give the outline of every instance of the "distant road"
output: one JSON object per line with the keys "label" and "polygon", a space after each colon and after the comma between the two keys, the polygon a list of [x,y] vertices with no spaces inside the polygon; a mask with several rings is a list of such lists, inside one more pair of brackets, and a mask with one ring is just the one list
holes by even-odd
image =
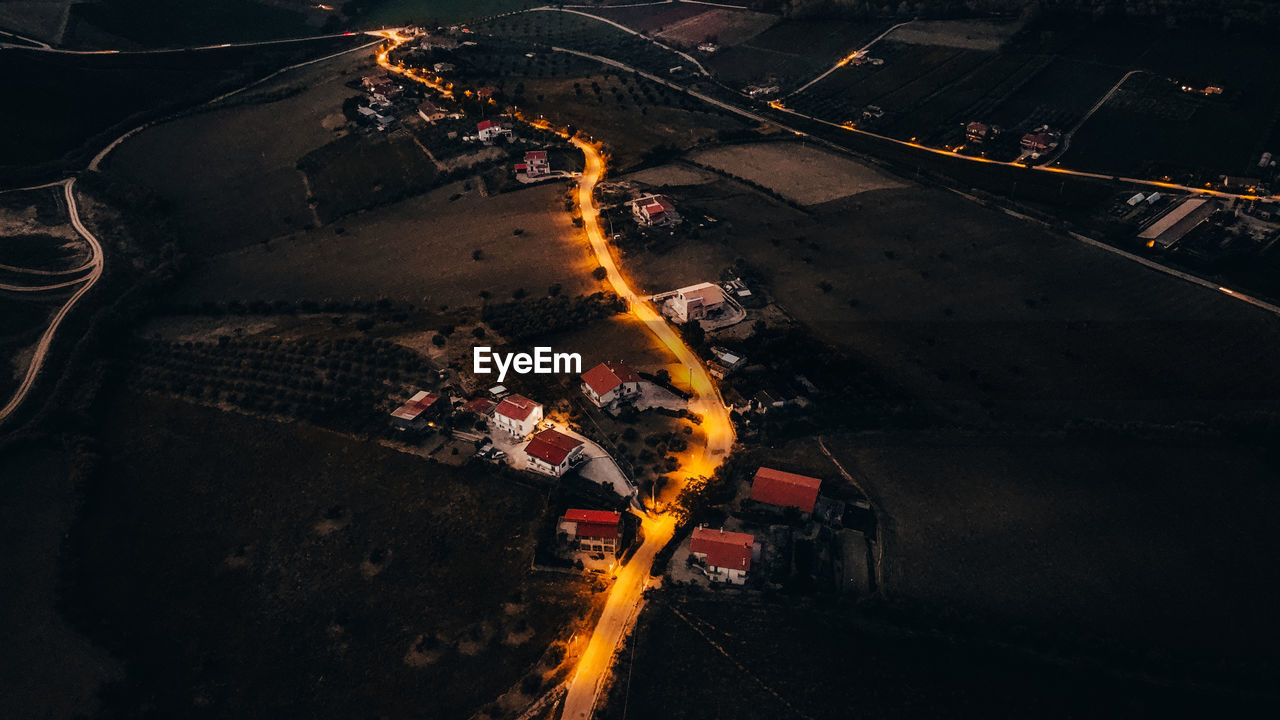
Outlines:
{"label": "distant road", "polygon": [[798,94],[825,78],[838,69],[847,65],[854,54],[867,51],[878,42],[899,28],[914,22],[913,20],[897,24],[889,28],[857,50],[843,58],[830,68],[800,87],[788,94],[788,97]]}
{"label": "distant road", "polygon": [[1064,134],[1061,144],[1047,162],[1056,162],[1069,149],[1071,141],[1074,135],[1100,108],[1104,106],[1127,81],[1130,77],[1145,71],[1141,70],[1130,70],[1106,93],[1091,108],[1071,129]]}
{"label": "distant road", "polygon": [[70,220],[77,233],[89,244],[91,251],[91,271],[85,277],[64,285],[83,284],[54,315],[36,347],[21,383],[10,400],[0,411],[0,426],[4,423],[18,408],[27,397],[44,363],[59,327],[74,306],[97,282],[101,276],[104,264],[103,250],[99,241],[83,224],[79,215],[74,192],[75,179],[71,178],[49,186],[62,185]]}
{"label": "distant road", "polygon": [[346,32],[297,38],[291,38],[248,42],[228,43],[172,48],[132,50],[79,50],[56,48],[44,43],[34,46],[0,41],[0,49],[23,49],[29,51],[71,55],[133,55],[166,54],[234,48],[257,47],[285,44],[309,42],[320,40],[363,35],[359,30]]}

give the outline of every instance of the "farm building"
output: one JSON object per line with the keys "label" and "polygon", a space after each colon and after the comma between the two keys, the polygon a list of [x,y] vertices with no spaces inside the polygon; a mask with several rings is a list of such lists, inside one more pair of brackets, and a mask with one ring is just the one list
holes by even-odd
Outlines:
{"label": "farm building", "polygon": [[514,167],[517,173],[522,173],[528,178],[536,178],[545,176],[550,173],[549,161],[545,150],[525,152],[524,162],[515,164]]}
{"label": "farm building", "polygon": [[1167,249],[1173,245],[1211,215],[1217,209],[1217,203],[1205,198],[1189,198],[1165,214],[1138,234],[1138,238],[1147,241],[1147,246]]}
{"label": "farm building", "polygon": [[494,410],[492,417],[494,424],[499,428],[519,439],[532,433],[537,424],[543,417],[543,406],[521,395],[513,394],[504,398]]}
{"label": "farm building", "polygon": [[567,509],[559,524],[559,531],[565,534],[570,542],[574,544],[577,550],[587,552],[603,552],[615,555],[619,546],[621,513],[612,511]]}
{"label": "farm building", "polygon": [[605,407],[624,399],[636,396],[640,393],[640,385],[641,379],[637,373],[626,365],[607,361],[598,365],[581,375],[583,392],[597,407]]}
{"label": "farm building", "polygon": [[690,544],[691,554],[706,565],[709,577],[714,581],[741,585],[745,583],[747,575],[750,571],[755,540],[751,534],[708,529],[700,526],[693,531]]}
{"label": "farm building", "polygon": [[714,283],[705,282],[695,285],[679,289],[671,301],[671,306],[678,321],[683,323],[692,320],[699,320],[703,318],[709,313],[719,308],[724,302],[724,297],[722,289]]}
{"label": "farm building", "polygon": [[659,226],[674,225],[678,223],[680,218],[673,205],[666,197],[659,195],[648,195],[637,199],[632,202],[632,212],[637,223],[646,226]]}
{"label": "farm building", "polygon": [[760,467],[754,477],[750,495],[751,500],[781,507],[795,507],[803,513],[812,513],[821,484],[821,479],[782,471],[765,467]]}
{"label": "farm building", "polygon": [[528,458],[528,469],[556,477],[563,475],[582,455],[584,443],[580,440],[548,428],[536,434],[525,447],[525,452]]}
{"label": "farm building", "polygon": [[409,400],[391,413],[391,417],[396,428],[402,431],[421,431],[434,424],[435,420],[441,416],[446,403],[442,402],[440,396],[428,391],[418,391]]}

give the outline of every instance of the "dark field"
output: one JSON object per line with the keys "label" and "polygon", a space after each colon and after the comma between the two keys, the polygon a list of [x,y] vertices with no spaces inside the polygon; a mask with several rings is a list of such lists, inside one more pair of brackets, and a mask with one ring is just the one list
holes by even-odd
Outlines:
{"label": "dark field", "polygon": [[891,597],[913,599],[1006,627],[1054,628],[1104,646],[1152,648],[1155,656],[1216,658],[1225,666],[1244,661],[1274,662],[1280,628],[1266,599],[1280,584],[1280,573],[1267,561],[1280,547],[1270,528],[1271,510],[1280,499],[1276,462],[1250,450],[1215,444],[1068,440],[934,440],[925,438],[873,441],[848,437],[828,438],[828,445],[884,514],[884,591]]}
{"label": "dark field", "polygon": [[[35,270],[52,271],[71,269],[81,266],[87,258],[87,246],[84,242],[43,234],[20,234],[7,236],[0,241],[0,265],[7,265]],[[33,276],[27,275],[28,280]]]}
{"label": "dark field", "polygon": [[304,14],[266,3],[249,0],[183,0],[179,3],[168,0],[102,0],[92,3],[78,3],[72,6],[68,40],[85,42],[96,47],[102,32],[141,46],[167,48],[203,44],[265,40],[318,34],[315,28],[308,28]]}
{"label": "dark field", "polygon": [[348,214],[423,192],[432,186],[437,172],[433,162],[409,136],[399,133],[390,136],[370,136],[348,135],[310,153],[299,160],[298,167],[304,172],[317,215],[322,223],[330,223]]}
{"label": "dark field", "polygon": [[[576,246],[569,214],[563,210],[563,186],[551,183],[483,199],[475,189],[464,193],[461,182],[344,220],[335,225],[215,257],[180,292],[181,299],[197,303],[204,300],[353,299],[375,300],[382,297],[424,306],[472,306],[481,304],[480,291],[488,291],[495,302],[509,299],[518,287],[535,296],[545,295],[552,283],[559,283],[565,295],[595,292],[596,283],[589,275],[595,265],[585,244]],[[482,253],[479,261],[472,258],[476,249]]]}
{"label": "dark field", "polygon": [[373,66],[372,56],[357,53],[301,69],[261,87],[262,94],[303,84],[306,90],[272,102],[242,104],[188,116],[150,128],[122,143],[104,164],[104,168],[151,189],[171,205],[175,221],[183,231],[183,249],[196,254],[211,254],[245,246],[312,226],[315,218],[308,204],[304,175],[295,167],[300,158],[332,141],[345,123],[341,109],[343,100],[358,93],[344,84]]}
{"label": "dark field", "polygon": [[116,403],[104,439],[108,461],[86,492],[85,507],[70,544],[77,562],[66,600],[94,637],[129,663],[129,676],[105,696],[108,711],[129,716],[144,709],[167,716],[273,717],[362,715],[464,717],[503,692],[533,666],[548,645],[587,605],[566,577],[547,582],[528,576],[534,525],[543,511],[540,493],[485,470],[455,469],[306,426],[278,424],[143,395]]}
{"label": "dark field", "polygon": [[633,716],[693,719],[782,717],[1079,718],[1154,716],[1240,711],[1261,702],[1203,688],[1195,681],[1170,687],[1138,675],[1113,674],[1086,662],[1065,661],[955,636],[946,631],[903,627],[882,620],[875,610],[844,603],[799,601],[791,598],[742,599],[737,591],[683,595],[678,591],[662,591],[646,610],[636,632],[634,655],[629,648],[620,655],[619,672],[598,717],[614,720]]}
{"label": "dark field", "polygon": [[952,422],[995,426],[1059,428],[1076,421],[1177,423],[1187,421],[1213,422],[1271,412],[1280,386],[1267,368],[1277,353],[1276,329],[1280,319],[1222,295],[1153,271],[938,190],[916,187],[868,192],[828,203],[808,218],[762,197],[746,203],[740,188],[717,199],[713,193],[695,198],[699,209],[729,222],[663,255],[635,254],[627,261],[643,287],[669,287],[691,275],[713,276],[740,256],[765,277],[765,287],[788,312],[829,341],[866,360]]}
{"label": "dark field", "polygon": [[274,69],[353,45],[351,37],[293,45],[152,55],[99,55],[81,56],[7,50],[0,78],[0,93],[13,98],[40,98],[39,102],[19,112],[6,112],[0,118],[0,157],[4,157],[0,172],[12,172],[55,163],[81,152],[85,158],[127,130],[148,118],[174,111],[243,84]]}
{"label": "dark field", "polygon": [[739,85],[762,81],[771,76],[781,82],[784,93],[823,72],[851,51],[861,46],[887,28],[891,23],[874,21],[862,22],[839,20],[786,20],[739,45],[722,49],[702,63],[727,83]]}

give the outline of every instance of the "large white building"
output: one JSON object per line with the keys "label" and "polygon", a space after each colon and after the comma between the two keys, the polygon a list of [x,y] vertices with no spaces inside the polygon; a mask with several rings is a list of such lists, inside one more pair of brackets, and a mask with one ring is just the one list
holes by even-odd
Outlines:
{"label": "large white building", "polygon": [[659,195],[647,195],[633,201],[631,205],[634,218],[641,225],[650,226],[676,225],[680,219],[673,205],[666,197]]}
{"label": "large white building", "polygon": [[495,426],[517,438],[527,437],[533,431],[544,416],[542,405],[516,393],[503,399],[494,410],[492,420]]}
{"label": "large white building", "polygon": [[672,310],[677,321],[683,323],[692,320],[701,320],[710,312],[719,308],[724,302],[724,294],[720,286],[713,283],[706,282],[679,289],[670,301]]}

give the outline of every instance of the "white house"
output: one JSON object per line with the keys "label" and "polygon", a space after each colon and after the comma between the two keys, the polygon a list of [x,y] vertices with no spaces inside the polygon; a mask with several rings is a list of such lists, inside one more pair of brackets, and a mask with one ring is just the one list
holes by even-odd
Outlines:
{"label": "white house", "polygon": [[714,581],[743,585],[750,570],[755,541],[754,535],[699,527],[693,531],[690,546],[691,553],[696,559],[705,564],[709,577]]}
{"label": "white house", "polygon": [[528,469],[555,477],[560,477],[583,456],[584,443],[578,439],[549,428],[536,434],[525,447]]}
{"label": "white house", "polygon": [[677,321],[682,323],[692,320],[701,320],[714,310],[720,308],[724,301],[724,295],[720,286],[713,283],[706,282],[679,289],[670,302]]}
{"label": "white house", "polygon": [[644,226],[655,226],[674,225],[678,223],[680,218],[673,205],[666,197],[658,195],[649,195],[633,200],[631,204],[633,215],[636,222]]}
{"label": "white house", "polygon": [[542,420],[544,415],[542,405],[518,394],[512,394],[503,399],[495,409],[492,418],[494,425],[517,438],[522,438],[532,433],[538,422]]}
{"label": "white house", "polygon": [[626,365],[607,361],[598,365],[580,376],[583,381],[582,392],[598,407],[604,407],[621,400],[639,395],[641,379],[637,373]]}
{"label": "white house", "polygon": [[492,144],[500,137],[505,137],[509,142],[514,136],[514,132],[510,124],[492,120],[485,120],[477,123],[477,138],[482,142],[486,144]]}

